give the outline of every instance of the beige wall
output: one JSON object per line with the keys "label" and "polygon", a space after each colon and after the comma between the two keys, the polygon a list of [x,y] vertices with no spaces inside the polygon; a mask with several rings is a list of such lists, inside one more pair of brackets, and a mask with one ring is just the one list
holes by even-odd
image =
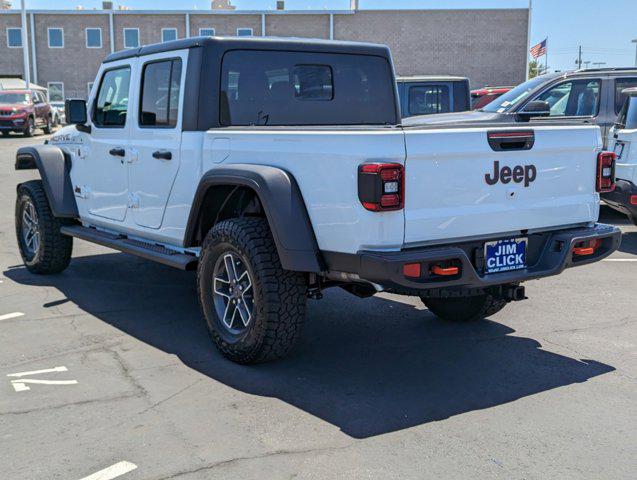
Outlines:
{"label": "beige wall", "polygon": [[329,39],[329,15],[268,15],[266,18],[266,31],[268,36],[274,36],[316,38]]}
{"label": "beige wall", "polygon": [[138,28],[140,32],[139,35],[141,45],[146,45],[161,42],[161,28],[177,28],[177,38],[185,38],[185,15],[178,14],[174,15],[136,14],[114,14],[114,28],[115,50],[120,50],[124,48],[124,28]]}
{"label": "beige wall", "polygon": [[[35,15],[36,49],[38,83],[43,86],[47,86],[47,82],[64,82],[65,97],[83,98],[87,93],[87,83],[93,81],[102,59],[110,53],[109,21],[107,15],[61,15],[57,14],[51,15]],[[62,27],[64,31],[64,48],[49,48],[47,28]],[[102,48],[87,48],[85,28],[102,28]]]}
{"label": "beige wall", "polygon": [[197,36],[200,28],[215,28],[215,34],[219,36],[235,36],[238,28],[253,28],[253,35],[258,36],[262,35],[261,28],[261,15],[223,15],[219,14],[211,15],[204,15],[190,14],[191,36]]}
{"label": "beige wall", "polygon": [[0,16],[0,77],[4,75],[19,75],[23,74],[23,52],[21,48],[8,48],[7,39],[7,28],[21,27],[21,19],[19,14],[5,14]]}
{"label": "beige wall", "polygon": [[366,41],[387,44],[391,49],[397,73],[401,75],[428,74],[444,74],[468,76],[473,87],[480,87],[487,84],[496,85],[516,84],[524,81],[527,55],[527,10],[457,10],[405,11],[360,11],[354,15],[336,15],[334,21],[335,39]]}
{"label": "beige wall", "polygon": [[[468,76],[473,87],[480,87],[486,84],[515,84],[524,81],[527,55],[527,25],[528,11],[524,9],[503,10],[427,10],[359,11],[355,13],[334,15],[334,38],[387,44],[391,48],[397,72],[404,75],[421,74],[450,74]],[[66,97],[85,97],[87,83],[93,81],[101,60],[110,53],[109,18],[107,12],[35,14],[35,24],[38,76],[38,82],[45,86],[47,82],[64,81]],[[113,12],[115,50],[123,50],[123,28],[139,28],[141,45],[161,42],[161,28],[176,28],[180,39],[186,35],[185,13],[150,14]],[[324,38],[329,38],[329,14],[277,14],[273,12],[265,15],[266,35]],[[238,28],[252,28],[255,36],[261,36],[261,14],[205,14],[192,11],[190,15],[190,35],[197,36],[200,28],[215,28],[217,36],[235,36]],[[0,13],[0,74],[22,74],[22,49],[7,49],[6,26],[20,26],[20,14],[14,13]],[[47,27],[63,27],[65,44],[63,49],[48,49]],[[102,49],[86,49],[85,32],[86,27],[102,27]]]}

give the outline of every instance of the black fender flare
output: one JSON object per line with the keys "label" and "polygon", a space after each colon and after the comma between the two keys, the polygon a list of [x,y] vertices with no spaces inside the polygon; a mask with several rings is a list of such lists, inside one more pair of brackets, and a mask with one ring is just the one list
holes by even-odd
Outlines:
{"label": "black fender flare", "polygon": [[59,147],[52,145],[38,145],[19,148],[16,155],[15,170],[35,169],[39,171],[45,193],[54,216],[61,218],[78,218],[79,215],[70,177],[70,171],[71,161],[68,155]]}
{"label": "black fender flare", "polygon": [[301,192],[295,179],[289,172],[277,167],[263,165],[241,164],[235,164],[213,168],[205,173],[199,182],[191,208],[184,238],[184,247],[193,246],[196,238],[202,205],[207,193],[216,186],[236,185],[250,188],[256,193],[266,214],[283,268],[293,271],[318,273],[325,270],[324,264]]}

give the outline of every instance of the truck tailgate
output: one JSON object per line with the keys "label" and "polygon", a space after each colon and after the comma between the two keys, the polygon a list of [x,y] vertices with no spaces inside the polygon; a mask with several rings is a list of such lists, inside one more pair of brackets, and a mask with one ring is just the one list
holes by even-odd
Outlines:
{"label": "truck tailgate", "polygon": [[[405,129],[406,154],[405,193],[405,246],[481,236],[491,236],[529,229],[540,229],[585,223],[597,220],[599,209],[599,197],[595,190],[597,154],[601,148],[601,135],[597,126],[533,126],[525,127],[516,125],[495,128],[479,127],[440,129]],[[489,144],[488,133],[497,133],[502,138],[512,131],[534,132],[533,148],[496,151]]]}

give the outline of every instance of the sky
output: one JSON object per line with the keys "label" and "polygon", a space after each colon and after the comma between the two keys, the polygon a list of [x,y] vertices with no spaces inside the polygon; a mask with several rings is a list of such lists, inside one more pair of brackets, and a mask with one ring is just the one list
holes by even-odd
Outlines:
{"label": "sky", "polygon": [[[575,68],[579,45],[583,50],[583,60],[590,62],[592,68],[594,62],[605,62],[605,66],[632,66],[636,64],[636,45],[630,41],[637,38],[637,0],[614,0],[610,1],[588,0],[533,0],[531,46],[548,37],[548,64],[550,70],[567,70]],[[435,8],[521,8],[528,6],[528,0],[447,0],[443,2],[430,0],[359,0],[359,9],[381,9],[410,8],[420,9]],[[195,9],[206,10],[210,8],[210,0],[183,0],[177,4],[174,0],[114,0],[115,5],[121,4],[134,9]],[[52,0],[26,0],[28,9],[74,9],[78,4],[86,8],[101,8],[101,0],[57,0],[52,8]],[[349,0],[286,0],[286,9],[296,10],[311,9],[349,9]],[[258,10],[275,8],[276,0],[234,0],[230,2],[239,9]],[[14,8],[19,8],[20,0],[13,0]]]}

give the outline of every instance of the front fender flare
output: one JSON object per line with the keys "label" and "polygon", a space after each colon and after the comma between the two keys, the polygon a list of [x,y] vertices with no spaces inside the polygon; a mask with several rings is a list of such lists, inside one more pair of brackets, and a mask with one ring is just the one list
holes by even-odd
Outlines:
{"label": "front fender flare", "polygon": [[294,178],[289,172],[277,167],[260,165],[236,164],[211,169],[203,175],[197,188],[189,216],[184,242],[185,247],[193,246],[196,238],[202,205],[207,193],[216,186],[227,185],[245,186],[255,191],[266,214],[283,268],[287,270],[303,272],[320,272],[325,270],[323,261],[301,192]]}
{"label": "front fender flare", "polygon": [[16,155],[15,170],[35,169],[39,171],[45,193],[54,216],[60,218],[78,218],[79,215],[70,177],[70,159],[59,147],[51,145],[38,145],[19,148]]}

